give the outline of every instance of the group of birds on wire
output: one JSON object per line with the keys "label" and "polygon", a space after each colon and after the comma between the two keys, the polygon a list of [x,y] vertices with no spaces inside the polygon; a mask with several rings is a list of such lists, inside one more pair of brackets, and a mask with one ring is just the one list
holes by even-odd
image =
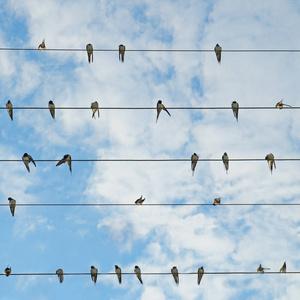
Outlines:
{"label": "group of birds on wire", "polygon": [[[98,275],[102,275],[98,271],[98,270],[95,266],[91,266],[90,269],[90,273],[91,279],[96,285]],[[179,274],[180,274],[177,267],[173,266],[171,269],[171,275],[173,276],[174,280],[177,285],[179,284]],[[197,281],[198,285],[200,285],[202,278],[205,273],[204,266],[200,266],[196,272],[197,276]],[[142,273],[140,267],[136,265],[134,268],[134,273],[141,284],[143,284],[142,275]],[[119,284],[123,283],[122,282],[122,272],[121,268],[117,265],[115,265],[115,273],[117,277]],[[64,271],[62,268],[58,268],[55,273],[58,277],[59,282],[63,284],[64,278]],[[263,267],[260,263],[258,267],[256,270],[257,273],[264,273],[266,269],[267,270],[270,270],[270,268]],[[12,268],[10,267],[6,267],[4,271],[4,275],[8,277],[9,276],[13,274],[12,272]],[[287,266],[285,261],[280,269],[278,273],[286,273],[287,271]],[[112,273],[104,273],[107,274],[114,274]],[[131,273],[125,273],[128,274],[133,274]],[[190,273],[188,274],[192,274],[194,273]]]}
{"label": "group of birds on wire", "polygon": [[[159,116],[162,111],[164,111],[170,116],[172,115],[171,114],[163,103],[162,100],[158,100],[156,107],[157,114],[156,119],[156,123],[158,120]],[[100,116],[100,112],[101,108],[99,105],[98,101],[95,101],[91,103],[90,108],[92,111],[92,118],[96,118],[96,113],[99,119]],[[239,110],[239,104],[237,101],[233,101],[231,105],[231,108],[233,112],[234,117],[238,122]],[[14,117],[14,108],[12,103],[9,99],[6,104],[6,108],[9,116],[12,121]],[[50,114],[53,119],[55,119],[56,108],[53,100],[48,101],[48,107]],[[275,108],[282,109],[286,107],[288,107],[292,108],[292,106],[284,103],[281,99],[280,101],[279,101],[275,104]]]}

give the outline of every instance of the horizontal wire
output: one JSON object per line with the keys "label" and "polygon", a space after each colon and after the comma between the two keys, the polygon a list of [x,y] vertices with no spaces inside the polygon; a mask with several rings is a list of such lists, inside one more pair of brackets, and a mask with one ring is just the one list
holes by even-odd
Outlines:
{"label": "horizontal wire", "polygon": [[[167,107],[168,110],[232,110],[232,108],[230,107],[218,106],[214,107]],[[155,110],[158,108],[154,107],[101,107],[98,109],[103,110]],[[241,110],[279,110],[279,109],[274,106],[243,106],[238,108]],[[12,108],[15,110],[49,110],[49,108],[48,107],[38,106],[31,106],[33,107],[25,106],[17,106]],[[63,107],[55,107],[56,110],[91,110],[90,106],[77,107],[71,106],[65,106]],[[296,109],[300,109],[300,106],[294,106],[290,107],[284,107],[280,110],[285,109],[290,110]],[[7,108],[2,106],[1,105],[0,110],[6,110]]]}
{"label": "horizontal wire", "polygon": [[[300,274],[300,271],[288,271],[284,273],[280,272],[272,272],[272,271],[261,273],[253,271],[223,271],[217,272],[219,271],[206,272],[205,270],[204,275],[264,275],[287,274],[285,275],[294,274]],[[26,272],[24,273],[11,273],[10,277],[11,276],[57,276],[57,274],[53,272]],[[64,272],[64,275],[69,276],[91,276],[90,272]],[[141,275],[157,276],[162,275],[171,275],[171,272],[142,272]],[[110,276],[111,275],[116,276],[116,272],[98,272],[98,276],[106,275]],[[196,275],[199,273],[195,272],[180,272],[177,274],[182,275]],[[133,272],[122,272],[122,275],[137,275]],[[5,276],[7,276],[4,274],[0,274],[0,275]]]}
{"label": "horizontal wire", "polygon": [[[85,206],[134,206],[138,207],[143,206],[215,206],[211,203],[143,203],[142,205],[138,205],[134,203],[17,203],[17,206],[33,206],[31,207],[40,206],[47,206],[51,207],[52,206],[56,207],[61,206],[68,207]],[[220,203],[222,204],[218,204],[218,206],[300,206],[300,203]],[[9,206],[9,203],[0,203],[0,207],[3,206]]]}
{"label": "horizontal wire", "polygon": [[[40,50],[36,48],[29,48],[9,47],[0,47],[0,51],[37,51],[42,52],[46,51],[77,52],[86,52],[86,48],[48,48]],[[206,52],[215,52],[214,49],[126,49],[126,52],[187,52],[191,53]],[[300,49],[222,49],[222,52],[235,52],[233,53],[240,52],[276,52],[281,53],[279,52],[285,53],[287,52],[296,53],[300,52]],[[95,48],[97,49],[93,49],[94,52],[119,52],[119,49],[99,49]]]}
{"label": "horizontal wire", "polygon": [[[72,159],[72,162],[173,162],[180,161],[184,162],[187,161],[191,162],[191,158],[166,158],[150,159],[152,158],[146,159],[133,159],[126,158],[122,159]],[[266,161],[265,158],[231,158],[233,159],[229,159],[229,161],[234,161],[238,162],[245,161]],[[218,162],[222,161],[222,159],[216,158],[199,158],[198,161],[209,161]],[[300,158],[276,158],[275,161],[300,161]],[[34,159],[35,162],[57,162],[61,159]],[[22,159],[0,159],[0,162],[22,162]]]}

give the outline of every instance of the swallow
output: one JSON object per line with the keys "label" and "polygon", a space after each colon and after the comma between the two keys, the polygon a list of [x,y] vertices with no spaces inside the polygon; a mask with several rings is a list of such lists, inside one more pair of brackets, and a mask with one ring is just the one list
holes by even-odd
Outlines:
{"label": "swallow", "polygon": [[176,266],[173,266],[171,270],[171,272],[173,276],[174,280],[177,285],[179,284],[179,277],[178,270]]}
{"label": "swallow", "polygon": [[273,154],[271,153],[267,154],[265,157],[265,161],[266,159],[269,166],[271,172],[272,174],[273,168],[276,169],[275,159]]}
{"label": "swallow", "polygon": [[222,48],[219,44],[215,44],[217,45],[214,47],[214,52],[215,52],[218,63],[221,63],[221,56]]}
{"label": "swallow", "polygon": [[282,99],[281,101],[277,102],[275,106],[275,108],[282,109],[285,107],[291,107],[293,106],[283,103]]}
{"label": "swallow", "polygon": [[11,271],[11,267],[6,267],[4,271],[5,276],[7,276],[7,277],[11,275],[12,269]]}
{"label": "swallow", "polygon": [[122,280],[122,275],[121,268],[117,265],[115,265],[115,272],[117,276],[119,284],[121,284]]}
{"label": "swallow", "polygon": [[157,122],[161,111],[163,110],[166,111],[169,116],[171,116],[171,115],[166,108],[162,102],[162,100],[158,100],[157,105],[157,115],[156,122]]}
{"label": "swallow", "polygon": [[32,162],[36,168],[36,164],[32,157],[27,153],[24,153],[22,157],[22,160],[25,165],[26,168],[28,172],[30,172],[29,163]]}
{"label": "swallow", "polygon": [[59,279],[59,282],[62,283],[63,283],[64,278],[64,274],[63,269],[60,268],[56,270],[56,273]]}
{"label": "swallow", "polygon": [[237,121],[238,121],[238,119],[239,105],[237,101],[233,101],[231,106],[232,108],[233,114]]}
{"label": "swallow", "polygon": [[42,43],[39,44],[38,49],[39,50],[45,50],[46,49],[45,40],[44,38],[42,42]]}
{"label": "swallow", "polygon": [[144,199],[142,195],[141,197],[136,200],[135,203],[137,205],[142,205],[145,200],[145,197]]}
{"label": "swallow", "polygon": [[222,159],[226,172],[227,173],[228,173],[229,165],[229,158],[226,152],[224,152],[223,156],[222,154]]}
{"label": "swallow", "polygon": [[193,153],[191,157],[191,166],[192,174],[194,177],[194,173],[198,160],[199,160],[199,156],[195,153]]}
{"label": "swallow", "polygon": [[91,103],[92,114],[92,118],[95,118],[96,111],[98,114],[98,118],[100,117],[99,106],[98,102],[96,101]]}
{"label": "swallow", "polygon": [[55,165],[58,166],[64,163],[67,163],[69,167],[70,172],[72,172],[72,159],[70,154],[65,154],[61,160],[59,160],[59,162]]}
{"label": "swallow", "polygon": [[93,48],[92,43],[91,45],[90,43],[86,45],[86,49],[88,57],[88,61],[89,63],[93,62]]}
{"label": "swallow", "polygon": [[6,108],[9,116],[11,119],[12,121],[13,119],[13,105],[9,99],[6,104]]}
{"label": "swallow", "polygon": [[197,281],[198,285],[200,285],[202,278],[204,274],[204,269],[202,265],[199,269],[198,267],[197,275],[198,273]]}
{"label": "swallow", "polygon": [[125,46],[121,44],[119,46],[119,60],[122,62],[124,62],[125,50]]}
{"label": "swallow", "polygon": [[213,200],[213,204],[214,206],[222,204],[221,203],[221,198],[219,197],[220,198],[216,198]]}
{"label": "swallow", "polygon": [[136,275],[141,284],[143,284],[143,282],[141,276],[141,271],[139,267],[140,266],[135,266],[134,271],[134,272]]}
{"label": "swallow", "polygon": [[48,108],[53,119],[55,119],[55,105],[53,101],[51,99],[48,103]]}
{"label": "swallow", "polygon": [[280,273],[286,273],[286,263],[285,261],[280,269]]}
{"label": "swallow", "polygon": [[265,270],[270,270],[270,268],[268,268],[262,267],[261,263],[257,269],[257,272],[260,273],[264,273]]}
{"label": "swallow", "polygon": [[16,200],[10,197],[8,198],[10,211],[12,216],[14,216],[16,204]]}
{"label": "swallow", "polygon": [[96,267],[92,266],[91,267],[90,272],[92,281],[96,284],[97,280],[98,270]]}

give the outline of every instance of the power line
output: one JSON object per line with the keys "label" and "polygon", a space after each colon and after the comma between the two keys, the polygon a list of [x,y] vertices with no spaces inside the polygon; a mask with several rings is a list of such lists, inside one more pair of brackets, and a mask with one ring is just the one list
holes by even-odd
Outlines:
{"label": "power line", "polygon": [[[0,51],[36,51],[43,52],[47,51],[60,52],[86,52],[86,48],[48,48],[41,50],[36,48],[6,47],[0,47]],[[214,49],[126,49],[126,52],[166,52],[191,53],[210,52],[214,52]],[[222,52],[231,52],[235,53],[239,52],[241,53],[258,52],[289,53],[299,53],[300,49],[222,49]],[[95,52],[119,52],[118,49],[101,48],[92,49]]]}
{"label": "power line", "polygon": [[[185,107],[167,107],[168,110],[232,110],[232,108],[230,107],[224,106],[208,107],[210,106],[204,107],[206,106],[198,107],[200,106],[195,107],[191,107],[187,106]],[[158,108],[154,107],[138,107],[132,106],[130,107],[99,107],[100,110],[155,110]],[[274,106],[242,106],[238,108],[240,109],[238,110],[279,110],[279,109]],[[49,110],[49,108],[48,107],[38,106],[17,106],[12,108],[15,110]],[[55,107],[55,110],[91,110],[91,106],[74,107],[76,106],[64,106],[62,107]],[[294,106],[290,107],[284,107],[280,109],[284,109],[289,110],[300,109],[300,106]],[[5,110],[8,108],[1,106],[0,110]]]}
{"label": "power line", "polygon": [[[265,271],[264,273],[261,273],[253,271],[212,271],[210,272],[205,270],[204,275],[277,275],[282,274],[280,275],[286,274],[284,275],[300,274],[300,271],[288,271],[284,273],[280,272]],[[53,272],[25,272],[23,273],[11,273],[10,277],[11,276],[57,276],[57,274]],[[152,276],[160,276],[171,275],[171,272],[142,272],[141,275]],[[64,275],[69,276],[91,276],[90,272],[64,272]],[[106,275],[109,276],[116,276],[116,272],[98,272],[98,276]],[[197,275],[197,272],[179,272],[178,275]],[[135,272],[122,272],[122,275],[132,275],[136,276]],[[0,275],[5,276],[5,274],[0,274]]]}

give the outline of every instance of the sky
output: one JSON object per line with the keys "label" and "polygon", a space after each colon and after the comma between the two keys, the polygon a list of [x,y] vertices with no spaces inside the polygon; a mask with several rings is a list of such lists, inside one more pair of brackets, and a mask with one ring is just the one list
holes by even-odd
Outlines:
{"label": "sky", "polygon": [[[277,272],[285,260],[289,271],[300,270],[300,260],[297,254],[300,244],[300,208],[268,206],[172,207],[17,207],[14,219],[7,206],[1,206],[0,268],[11,266],[14,272],[54,272],[61,267],[66,272],[89,272],[91,264],[103,272],[113,272],[115,263],[125,272],[132,272],[135,265],[139,265],[143,272],[169,272],[175,264],[181,272],[196,272],[201,265],[208,271],[255,271],[259,263]],[[95,100],[102,106],[155,106],[159,98],[168,106],[230,106],[234,99],[242,106],[272,106],[281,99],[293,106],[299,106],[300,87],[298,81],[300,58],[299,53],[222,53],[222,63],[218,64],[214,53],[126,52],[124,63],[119,62],[117,52],[95,52],[93,64],[88,64],[86,52],[72,52],[0,51],[0,100],[3,107],[9,98],[14,106],[47,106],[50,99],[58,106],[89,106]],[[300,6],[298,1],[288,0],[245,1],[231,0],[210,1],[198,0],[132,0],[128,1],[104,0],[43,0],[0,0],[0,47],[36,48],[45,38],[47,48],[84,48],[89,42],[96,48],[117,49],[120,43],[131,49],[213,49],[217,42],[225,49],[300,49],[298,35]],[[300,121],[297,110],[241,110],[238,123],[230,110],[171,110],[171,117],[162,112],[156,125],[156,110],[100,110],[100,119],[92,119],[90,110],[58,110],[54,121],[47,110],[15,110],[12,122],[5,110],[0,110],[0,159],[20,159],[25,151],[35,159],[59,159],[68,152],[74,159],[93,158],[189,158],[194,151],[202,158],[220,158],[225,151],[232,158],[264,158],[270,151],[278,158],[299,158]],[[132,203],[142,194],[148,203],[210,203],[216,196],[228,203],[298,203],[300,192],[298,162],[277,161],[277,169],[271,174],[265,161],[255,162],[230,162],[228,175],[221,162],[199,162],[193,177],[190,168],[190,162],[74,162],[72,175],[65,164],[56,168],[54,162],[38,162],[28,174],[22,162],[1,162],[0,185],[1,203],[6,204],[9,196],[21,203]],[[201,299],[206,300],[299,299],[299,275],[205,275],[199,287],[196,276],[182,275],[178,287],[171,276],[143,276],[144,286],[133,276],[124,276],[122,285],[118,284],[116,276],[99,276],[97,284],[93,284],[89,276],[67,276],[61,285],[55,276],[13,276],[0,278],[0,300],[27,299],[45,300],[71,298],[75,300],[83,298],[160,300],[171,299]]]}

